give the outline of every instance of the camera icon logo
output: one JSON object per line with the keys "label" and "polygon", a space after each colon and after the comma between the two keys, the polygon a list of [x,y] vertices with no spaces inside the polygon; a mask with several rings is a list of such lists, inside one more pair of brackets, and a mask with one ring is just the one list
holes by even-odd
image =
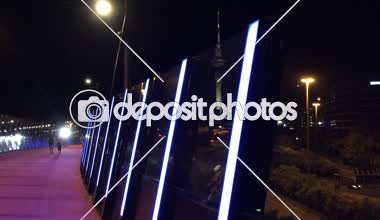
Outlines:
{"label": "camera icon logo", "polygon": [[95,128],[100,126],[104,122],[109,121],[110,117],[110,110],[109,101],[105,98],[103,94],[98,91],[91,89],[86,89],[80,91],[74,95],[70,102],[69,110],[71,118],[75,124],[82,128],[89,129]]}
{"label": "camera icon logo", "polygon": [[100,100],[99,97],[95,96],[91,96],[88,100],[82,100],[78,101],[78,121],[81,122],[107,122],[109,119],[109,104],[107,100]]}

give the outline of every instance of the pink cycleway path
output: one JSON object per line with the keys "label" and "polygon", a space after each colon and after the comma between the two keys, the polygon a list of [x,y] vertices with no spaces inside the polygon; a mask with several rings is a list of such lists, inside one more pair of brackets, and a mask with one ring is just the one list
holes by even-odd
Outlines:
{"label": "pink cycleway path", "polygon": [[[88,195],[80,174],[80,166],[81,146],[77,145],[64,146],[60,155],[55,150],[54,154],[50,154],[48,148],[41,148],[33,150],[17,151],[5,153],[0,153],[0,220],[34,220],[38,219],[51,220],[79,220],[91,207],[91,201]],[[94,210],[86,219],[91,220],[96,220],[100,219]]]}

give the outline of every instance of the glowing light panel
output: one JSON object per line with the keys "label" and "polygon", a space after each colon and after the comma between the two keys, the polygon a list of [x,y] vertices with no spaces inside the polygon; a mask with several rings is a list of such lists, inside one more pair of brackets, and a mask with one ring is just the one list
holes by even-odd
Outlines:
{"label": "glowing light panel", "polygon": [[100,161],[100,163],[97,177],[96,186],[98,186],[101,172],[103,160],[106,146],[108,135],[109,128],[112,114],[112,111],[114,103],[114,97],[112,97],[111,105],[110,110],[110,115],[109,119],[107,123],[106,131],[104,139],[103,147],[101,156]]}
{"label": "glowing light panel", "polygon": [[[87,174],[89,163],[91,153],[92,149],[92,145],[94,137],[94,134],[95,128],[92,128],[91,132],[90,130],[91,135],[90,139],[91,137],[88,147],[88,151],[87,155],[86,168],[85,167],[86,174]],[[94,123],[95,125],[95,122]]]}
{"label": "glowing light panel", "polygon": [[98,131],[96,141],[94,147],[94,154],[92,160],[91,168],[90,172],[90,176],[89,179],[91,179],[93,171],[95,159],[97,153],[97,149],[99,138],[100,133],[102,125],[101,124],[98,128]]}
{"label": "glowing light panel", "polygon": [[[164,157],[159,182],[158,190],[156,198],[152,220],[157,220],[158,218],[160,206],[162,198],[162,194],[165,181],[166,174],[171,148],[174,131],[176,120],[171,120],[166,144]],[[175,98],[175,104],[173,108],[173,112],[174,114],[174,109],[178,109],[183,85],[186,68],[187,63],[187,59],[186,59],[182,61],[180,72]],[[174,117],[176,116],[171,116]]]}
{"label": "glowing light panel", "polygon": [[380,81],[372,81],[371,80],[370,85],[380,85]]}
{"label": "glowing light panel", "polygon": [[[132,171],[132,167],[133,167],[136,150],[139,136],[142,118],[143,114],[143,110],[142,110],[139,116],[138,124],[137,125],[135,137],[133,145],[129,167],[125,188],[123,197],[122,204],[120,212],[120,215],[123,216],[124,212],[125,204],[129,187],[130,180]],[[144,91],[143,102],[144,104],[146,101],[146,97],[148,92],[149,80],[150,79],[147,79]]]}
{"label": "glowing light panel", "polygon": [[[232,192],[237,159],[240,141],[243,122],[238,115],[243,115],[243,109],[237,107],[235,110],[235,115],[233,120],[233,124],[230,142],[230,149],[228,155],[225,173],[222,193],[220,205],[219,209],[218,220],[228,220],[228,216],[229,212],[231,196]],[[239,84],[237,102],[244,106],[246,103],[247,96],[253,61],[257,36],[259,21],[257,21],[250,25],[247,38],[244,57],[240,80]]]}
{"label": "glowing light panel", "polygon": [[[106,196],[108,193],[108,191],[111,179],[112,174],[113,166],[114,161],[117,148],[118,140],[120,132],[122,121],[123,120],[119,120],[118,130],[117,131],[117,135],[115,141],[113,154],[112,156],[110,168],[108,178],[106,190]],[[123,101],[125,104],[127,94],[127,90],[126,88],[124,96]],[[125,115],[124,114],[125,107],[123,107],[121,112],[121,116]]]}
{"label": "glowing light panel", "polygon": [[[88,146],[87,148],[88,143],[90,128],[87,128],[86,131],[85,139],[84,141],[83,152],[82,150],[83,155],[82,164],[82,168],[84,168],[86,159],[87,158],[87,154]],[[87,127],[90,127],[91,126],[91,122],[88,122]]]}

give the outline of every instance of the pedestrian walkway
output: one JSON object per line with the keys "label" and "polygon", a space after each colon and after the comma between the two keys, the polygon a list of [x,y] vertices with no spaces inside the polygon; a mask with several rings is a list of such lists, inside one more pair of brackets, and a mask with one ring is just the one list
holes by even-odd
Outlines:
{"label": "pedestrian walkway", "polygon": [[[80,171],[81,146],[77,145],[72,145],[63,147],[61,154],[58,154],[56,148],[54,154],[49,154],[49,148],[41,148],[33,150],[16,151],[5,153],[0,153],[0,220],[35,220],[39,219],[48,220],[79,220],[91,207],[91,202],[81,178]],[[94,210],[86,219],[91,220],[96,220],[100,219]]]}

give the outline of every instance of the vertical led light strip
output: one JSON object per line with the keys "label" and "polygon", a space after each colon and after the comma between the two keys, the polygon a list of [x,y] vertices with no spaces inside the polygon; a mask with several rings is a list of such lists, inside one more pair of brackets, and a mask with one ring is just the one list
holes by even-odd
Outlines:
{"label": "vertical led light strip", "polygon": [[96,183],[96,187],[98,186],[101,172],[103,160],[106,146],[108,135],[109,128],[112,117],[112,114],[114,102],[114,97],[112,97],[112,99],[110,109],[110,114],[109,119],[107,123],[106,133],[105,134],[102,152],[100,160],[100,164],[99,166],[97,178]]}
{"label": "vertical led light strip", "polygon": [[102,125],[99,125],[98,130],[96,141],[94,147],[94,151],[92,161],[90,172],[89,180],[91,180],[92,175],[94,166],[94,164],[97,152],[97,149],[99,138],[100,133]]}
{"label": "vertical led light strip", "polygon": [[[164,156],[163,163],[160,176],[158,190],[156,198],[152,220],[157,220],[158,218],[160,206],[161,203],[163,190],[168,164],[171,148],[174,131],[176,120],[171,120],[168,134],[167,139]],[[173,112],[174,114],[174,109],[178,109],[182,90],[187,63],[187,59],[186,59],[182,61],[182,63],[176,92],[175,99],[175,104],[173,107]],[[176,116],[171,116],[174,117]]]}
{"label": "vertical led light strip", "polygon": [[[123,197],[122,204],[120,212],[120,216],[123,216],[124,212],[125,204],[129,187],[130,179],[132,172],[132,167],[133,167],[136,150],[139,136],[141,124],[143,114],[143,110],[141,107],[141,111],[139,117],[138,123],[137,125],[135,137],[132,150],[131,157],[129,165],[129,169],[126,182],[124,193]],[[146,101],[146,97],[148,92],[149,80],[150,79],[147,79],[144,91],[143,99],[143,103],[147,102]]]}
{"label": "vertical led light strip", "polygon": [[[234,179],[235,172],[240,142],[243,120],[238,117],[243,116],[245,110],[235,106],[235,111],[234,115],[233,124],[230,142],[230,149],[228,155],[225,173],[222,193],[220,205],[219,209],[218,220],[228,220],[229,211]],[[244,57],[238,91],[237,102],[244,106],[246,103],[253,61],[257,36],[259,21],[257,21],[250,25],[247,38]]]}
{"label": "vertical led light strip", "polygon": [[89,123],[86,134],[85,141],[86,139],[85,146],[85,152],[83,164],[83,168],[85,168],[85,164],[88,156],[88,148],[90,137],[91,128],[89,128],[93,125],[92,122],[89,122]]}
{"label": "vertical led light strip", "polygon": [[[110,183],[112,174],[113,166],[114,161],[116,153],[118,141],[119,136],[122,122],[122,120],[119,120],[118,130],[117,131],[117,135],[115,140],[114,149],[111,161],[109,173],[108,178],[106,190],[106,196],[107,196]],[[127,90],[126,88],[124,96],[123,101],[125,104],[127,94]],[[122,117],[124,114],[125,106],[122,108],[121,115]]]}
{"label": "vertical led light strip", "polygon": [[[94,134],[95,128],[90,128],[93,130],[89,132],[91,132],[91,138],[90,142],[88,146],[88,151],[87,156],[86,167],[85,170],[87,175],[87,173],[90,160],[91,153],[93,140],[94,138]],[[95,124],[95,123],[96,122],[92,123]]]}
{"label": "vertical led light strip", "polygon": [[[87,141],[88,143],[87,139],[88,141],[87,135],[88,137],[89,131],[91,129],[87,128],[86,130],[85,137],[82,150],[82,168],[84,168],[86,157],[87,151]],[[88,122],[87,127],[90,127],[91,122]]]}

